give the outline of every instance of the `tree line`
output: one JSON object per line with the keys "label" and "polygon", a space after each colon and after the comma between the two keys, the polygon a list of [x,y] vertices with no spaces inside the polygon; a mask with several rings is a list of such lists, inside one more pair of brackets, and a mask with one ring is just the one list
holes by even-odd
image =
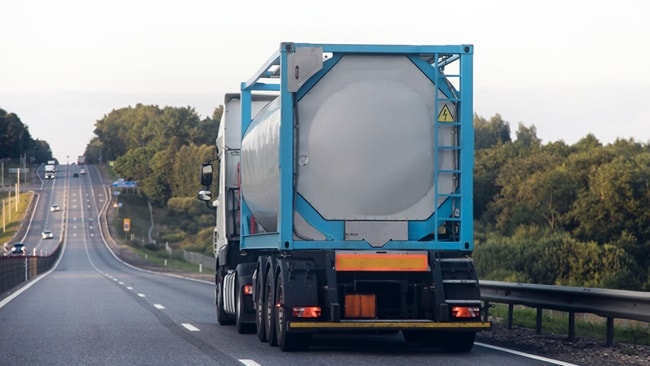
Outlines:
{"label": "tree line", "polygon": [[497,115],[488,120],[475,115],[475,167],[474,204],[476,249],[474,254],[480,278],[545,284],[650,290],[650,209],[650,145],[629,139],[619,139],[605,146],[591,133],[572,145],[560,141],[543,144],[536,134],[536,129],[519,124],[515,140],[510,140],[510,124]]}
{"label": "tree line", "polygon": [[[647,144],[621,139],[606,145],[590,134],[571,146],[559,141],[542,144],[534,126],[519,125],[512,139],[509,123],[497,115],[489,119],[474,115],[475,139],[474,205],[475,231],[475,261],[480,278],[487,279],[546,284],[650,290],[650,192],[650,148]],[[183,242],[186,247],[210,254],[215,213],[196,200],[199,164],[215,156],[214,144],[223,107],[218,106],[211,117],[200,119],[192,107],[163,107],[139,104],[134,107],[115,109],[95,123],[95,136],[88,145],[85,154],[89,162],[114,161],[114,171],[124,178],[136,180],[141,191],[153,204],[166,209],[171,217],[167,237]]]}
{"label": "tree line", "polygon": [[17,114],[8,112],[0,107],[0,160],[7,159],[17,160],[24,157],[29,163],[43,163],[53,159],[51,149],[47,141],[32,138],[29,128],[20,119]]}

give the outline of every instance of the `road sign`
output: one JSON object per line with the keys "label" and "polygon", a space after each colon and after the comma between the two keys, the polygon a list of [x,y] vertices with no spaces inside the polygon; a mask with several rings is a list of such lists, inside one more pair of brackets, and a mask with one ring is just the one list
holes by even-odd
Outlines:
{"label": "road sign", "polygon": [[129,232],[130,230],[130,222],[131,224],[130,218],[124,218],[123,223],[123,228],[124,232]]}

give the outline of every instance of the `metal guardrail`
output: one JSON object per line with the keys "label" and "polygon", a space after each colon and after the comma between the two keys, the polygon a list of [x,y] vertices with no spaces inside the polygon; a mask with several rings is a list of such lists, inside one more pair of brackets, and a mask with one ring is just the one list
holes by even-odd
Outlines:
{"label": "metal guardrail", "polygon": [[54,252],[47,256],[0,256],[0,296],[4,293],[23,283],[28,281],[37,276],[50,270],[54,265],[58,259],[62,251],[62,246],[60,243]]}
{"label": "metal guardrail", "polygon": [[572,342],[575,338],[575,313],[589,313],[601,316],[607,319],[606,341],[608,346],[612,346],[614,342],[614,318],[650,322],[650,293],[633,291],[593,288],[586,288],[514,283],[494,281],[480,281],[480,288],[482,300],[489,306],[489,302],[509,304],[507,325],[508,329],[512,329],[513,305],[522,305],[537,308],[536,330],[537,334],[541,334],[542,324],[542,309],[550,309],[569,313],[568,338]]}

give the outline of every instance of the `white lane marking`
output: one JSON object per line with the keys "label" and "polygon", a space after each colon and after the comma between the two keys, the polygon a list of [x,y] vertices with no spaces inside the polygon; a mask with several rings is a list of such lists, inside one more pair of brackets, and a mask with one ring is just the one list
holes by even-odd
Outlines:
{"label": "white lane marking", "polygon": [[121,281],[117,282],[121,285],[124,285],[125,283]]}
{"label": "white lane marking", "polygon": [[196,327],[189,323],[181,323],[181,325],[190,331],[200,331],[200,329]]}
{"label": "white lane marking", "polygon": [[261,366],[261,365],[253,360],[247,359],[239,359],[238,361],[244,365],[247,366]]}
{"label": "white lane marking", "polygon": [[154,304],[153,306],[158,309],[161,310],[165,309],[165,307],[163,305],[159,304]]}
{"label": "white lane marking", "polygon": [[131,286],[128,286],[127,288],[128,290],[132,290],[135,289]]}
{"label": "white lane marking", "polygon": [[516,355],[536,360],[549,363],[550,364],[562,366],[578,366],[578,365],[571,363],[561,361],[535,355],[517,351],[505,348],[490,345],[478,342],[474,344],[482,347],[491,349]]}
{"label": "white lane marking", "polygon": [[142,298],[146,297],[144,296],[146,295],[142,293],[138,293],[137,295]]}

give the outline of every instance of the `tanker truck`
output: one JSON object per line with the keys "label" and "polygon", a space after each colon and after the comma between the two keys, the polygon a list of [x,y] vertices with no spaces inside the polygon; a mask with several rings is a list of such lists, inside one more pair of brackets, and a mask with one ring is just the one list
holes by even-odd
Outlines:
{"label": "tanker truck", "polygon": [[405,341],[452,352],[470,352],[477,332],[491,328],[484,319],[478,280],[471,255],[473,248],[473,74],[473,46],[312,44],[284,42],[251,78],[241,84],[240,92],[225,95],[223,113],[216,140],[217,156],[202,165],[199,199],[217,211],[213,242],[216,263],[215,298],[217,323],[236,326],[238,333],[256,333],[259,340],[286,351],[304,350],[310,346],[312,336],[321,333],[401,333]]}

